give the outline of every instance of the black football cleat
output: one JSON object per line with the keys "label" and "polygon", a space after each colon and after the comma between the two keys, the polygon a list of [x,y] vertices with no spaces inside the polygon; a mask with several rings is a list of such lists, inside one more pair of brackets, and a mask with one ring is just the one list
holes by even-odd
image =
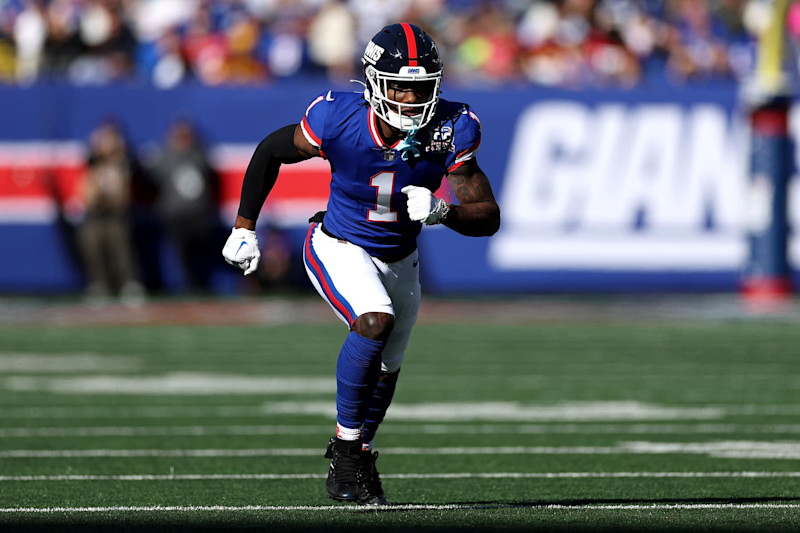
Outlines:
{"label": "black football cleat", "polygon": [[358,492],[356,501],[359,505],[376,506],[391,505],[382,488],[380,477],[376,467],[376,461],[378,457],[378,452],[361,451],[358,473],[358,481],[357,488]]}
{"label": "black football cleat", "polygon": [[326,482],[326,489],[331,499],[338,501],[357,501],[359,497],[359,481],[358,483],[362,444],[361,440],[347,441],[331,437],[324,457],[331,459],[328,476]]}

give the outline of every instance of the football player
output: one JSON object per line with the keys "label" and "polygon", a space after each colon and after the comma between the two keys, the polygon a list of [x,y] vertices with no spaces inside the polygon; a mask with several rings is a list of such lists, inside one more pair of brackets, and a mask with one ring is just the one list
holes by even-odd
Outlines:
{"label": "football player", "polygon": [[[436,45],[429,35],[414,24],[398,23],[384,27],[367,44],[363,57],[365,88],[364,92],[328,92],[313,99],[301,121],[273,132],[258,145],[246,170],[236,224],[222,251],[226,260],[249,274],[256,270],[260,255],[255,230],[259,212],[278,175],[280,165],[321,156],[331,163],[331,183],[327,210],[311,218],[304,249],[305,268],[315,288],[350,330],[337,359],[336,436],[329,441],[326,457],[331,459],[326,486],[331,499],[369,505],[388,505],[377,471],[373,440],[391,402],[420,301],[417,237],[423,225],[442,224],[466,236],[490,236],[500,228],[500,214],[489,181],[475,159],[481,139],[481,124],[466,104],[439,99],[443,68]],[[454,205],[433,196],[445,174],[459,202]]]}

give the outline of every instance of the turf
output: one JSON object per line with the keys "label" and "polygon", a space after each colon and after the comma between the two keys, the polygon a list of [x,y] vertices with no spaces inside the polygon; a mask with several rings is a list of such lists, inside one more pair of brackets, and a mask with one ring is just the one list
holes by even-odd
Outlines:
{"label": "turf", "polygon": [[334,504],[325,495],[323,478],[328,465],[322,454],[333,425],[333,380],[337,351],[347,331],[339,324],[218,326],[0,326],[0,529],[71,529],[132,530],[245,529],[322,531],[473,530],[521,531],[538,530],[768,531],[800,529],[800,376],[800,329],[790,322],[749,320],[609,320],[599,317],[562,323],[494,324],[488,322],[419,324],[414,331],[395,400],[377,442],[385,490],[397,507],[377,510]]}

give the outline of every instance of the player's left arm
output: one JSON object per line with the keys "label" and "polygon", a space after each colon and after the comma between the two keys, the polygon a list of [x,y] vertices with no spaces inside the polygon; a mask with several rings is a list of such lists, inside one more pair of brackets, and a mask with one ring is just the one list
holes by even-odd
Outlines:
{"label": "player's left arm", "polygon": [[477,159],[473,157],[451,171],[447,176],[448,181],[459,201],[459,205],[451,204],[442,222],[446,226],[464,235],[471,236],[490,236],[496,233],[500,226],[500,210],[495,198],[488,178],[478,165]]}

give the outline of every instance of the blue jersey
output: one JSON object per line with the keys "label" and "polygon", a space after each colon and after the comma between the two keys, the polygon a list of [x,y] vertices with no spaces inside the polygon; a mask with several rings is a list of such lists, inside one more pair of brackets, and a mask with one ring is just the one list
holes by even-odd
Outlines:
{"label": "blue jersey", "polygon": [[378,132],[378,118],[360,93],[329,92],[317,98],[310,104],[302,121],[301,128],[309,142],[320,150],[321,155],[329,161],[332,173],[329,198],[324,223],[325,229],[334,235],[360,246],[374,257],[402,258],[414,250],[422,224],[410,220],[406,208],[407,196],[400,190],[407,185],[421,186],[436,192],[443,176],[474,157],[480,143],[481,131],[479,118],[464,104],[439,99],[436,113],[430,123],[416,134],[420,156],[403,160],[395,145],[387,147]]}

